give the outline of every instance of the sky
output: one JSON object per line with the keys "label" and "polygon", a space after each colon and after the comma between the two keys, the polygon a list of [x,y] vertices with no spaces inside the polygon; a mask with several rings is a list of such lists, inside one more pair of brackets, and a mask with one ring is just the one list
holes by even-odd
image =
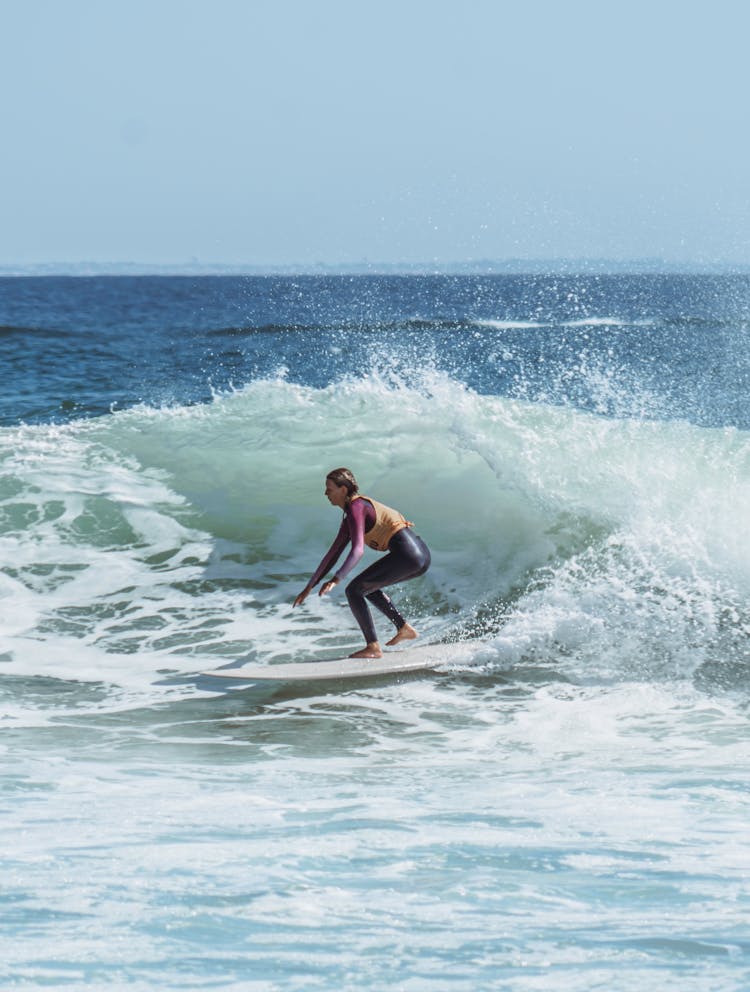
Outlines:
{"label": "sky", "polygon": [[750,265],[750,4],[736,0],[630,0],[460,0],[126,0],[0,0],[0,266],[79,262],[251,266],[469,263],[504,259],[661,259],[671,263]]}

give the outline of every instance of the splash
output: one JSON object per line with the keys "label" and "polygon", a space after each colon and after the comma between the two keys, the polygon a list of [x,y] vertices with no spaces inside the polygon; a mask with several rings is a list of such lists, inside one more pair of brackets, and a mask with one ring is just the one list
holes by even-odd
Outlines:
{"label": "splash", "polygon": [[[5,430],[2,437],[4,483],[0,536],[4,560],[0,590],[4,672],[118,685],[123,693],[150,694],[159,680],[177,679],[236,656],[291,659],[340,647],[356,635],[340,600],[316,602],[309,611],[291,611],[290,603],[322,555],[339,522],[322,497],[322,479],[332,464],[350,464],[367,488],[403,509],[432,548],[434,566],[422,581],[403,590],[403,601],[429,637],[476,640],[478,662],[505,669],[534,664],[578,681],[630,678],[669,679],[736,666],[746,658],[750,580],[750,441],[745,433],[654,421],[606,419],[571,409],[476,393],[447,375],[431,372],[405,380],[392,371],[316,389],[279,379],[260,380],[202,405],[161,409],[142,407],[91,421]],[[168,691],[195,691],[174,680]]]}

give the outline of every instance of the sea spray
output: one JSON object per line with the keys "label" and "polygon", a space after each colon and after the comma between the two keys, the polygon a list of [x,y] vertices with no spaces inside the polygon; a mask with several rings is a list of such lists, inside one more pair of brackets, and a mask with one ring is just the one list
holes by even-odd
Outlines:
{"label": "sea spray", "polygon": [[[0,750],[3,755],[0,974],[7,988],[220,989],[503,989],[741,991],[750,985],[747,884],[748,732],[748,282],[738,277],[554,277],[13,280],[3,283],[0,343],[7,387],[0,398]],[[324,472],[349,463],[369,491],[406,511],[434,552],[427,576],[392,590],[423,636],[470,646],[462,664],[417,678],[339,686],[208,692],[196,673],[245,657],[261,664],[346,653],[359,639],[342,594],[290,606],[335,532],[339,518],[322,496]]]}
{"label": "sea spray", "polygon": [[[229,659],[253,648],[260,630],[266,647],[275,657],[324,652],[336,631],[353,627],[334,597],[292,615],[288,605],[321,556],[338,522],[321,496],[324,473],[333,463],[352,464],[371,490],[404,507],[434,551],[434,566],[422,582],[403,594],[432,637],[494,637],[499,650],[510,641],[515,659],[543,653],[550,665],[577,653],[587,680],[630,675],[635,667],[651,674],[685,676],[705,664],[715,650],[741,655],[746,622],[748,468],[746,435],[669,422],[614,420],[572,410],[480,395],[440,374],[415,387],[371,377],[315,390],[279,379],[261,381],[197,407],[137,408],[97,420],[6,430],[5,474],[11,489],[3,504],[3,544],[9,561],[2,600],[7,617],[24,618],[17,634],[55,636],[61,643],[94,645],[115,657],[136,653],[160,669],[197,670],[217,651]],[[27,674],[46,667],[5,641],[17,667]],[[80,661],[69,673],[81,679],[90,668]],[[312,641],[308,620],[311,609],[319,619]]]}

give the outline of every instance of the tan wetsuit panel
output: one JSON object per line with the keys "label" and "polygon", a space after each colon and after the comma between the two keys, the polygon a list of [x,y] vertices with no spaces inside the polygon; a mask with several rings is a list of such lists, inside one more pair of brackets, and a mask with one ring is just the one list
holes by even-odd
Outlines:
{"label": "tan wetsuit panel", "polygon": [[386,551],[393,535],[404,528],[414,526],[400,512],[365,495],[356,495],[354,499],[364,498],[372,504],[376,514],[376,519],[372,528],[364,534],[365,543],[372,549],[379,551]]}

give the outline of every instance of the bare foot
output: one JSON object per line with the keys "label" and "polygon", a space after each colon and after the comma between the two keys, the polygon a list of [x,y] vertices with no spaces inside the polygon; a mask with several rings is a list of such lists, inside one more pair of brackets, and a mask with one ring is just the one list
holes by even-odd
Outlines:
{"label": "bare foot", "polygon": [[419,636],[417,632],[409,623],[405,623],[397,632],[395,636],[387,642],[387,646],[393,646],[405,640],[411,640],[415,639]]}
{"label": "bare foot", "polygon": [[365,648],[350,655],[349,658],[375,659],[382,658],[382,651],[378,642],[367,643]]}

